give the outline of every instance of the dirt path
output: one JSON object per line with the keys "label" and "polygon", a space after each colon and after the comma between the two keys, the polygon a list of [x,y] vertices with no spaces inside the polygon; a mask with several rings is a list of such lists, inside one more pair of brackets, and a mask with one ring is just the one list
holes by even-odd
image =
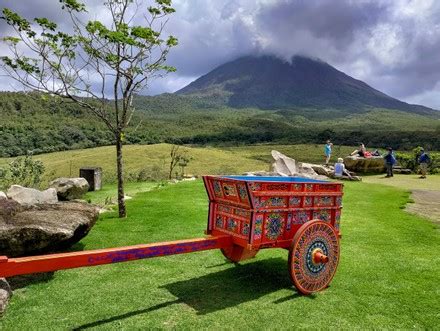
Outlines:
{"label": "dirt path", "polygon": [[414,203],[407,204],[406,209],[408,212],[417,214],[426,217],[430,219],[435,223],[440,224],[440,191],[426,190],[412,190],[411,198],[414,200]]}
{"label": "dirt path", "polygon": [[409,212],[428,218],[437,224],[440,224],[440,175],[431,175],[426,179],[420,179],[418,175],[396,175],[392,178],[385,178],[384,175],[376,175],[372,176],[367,176],[363,177],[363,182],[387,185],[402,188],[411,191],[411,197],[415,202],[407,204],[406,209]]}

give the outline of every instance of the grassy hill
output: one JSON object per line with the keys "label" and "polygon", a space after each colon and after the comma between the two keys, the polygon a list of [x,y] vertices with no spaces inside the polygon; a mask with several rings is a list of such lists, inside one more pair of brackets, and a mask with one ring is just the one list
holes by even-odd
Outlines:
{"label": "grassy hill", "polygon": [[[345,110],[304,108],[264,110],[253,108],[236,109],[224,106],[209,104],[196,98],[169,94],[154,97],[137,96],[134,103],[137,110],[132,122],[126,133],[126,144],[182,143],[204,145],[232,145],[265,143],[288,144],[315,143],[321,144],[330,137],[338,145],[357,145],[360,141],[371,146],[385,147],[389,145],[402,149],[410,149],[420,145],[430,149],[440,149],[440,115],[425,115],[395,110],[377,108],[351,114]],[[0,157],[22,155],[30,151],[36,154],[109,145],[113,144],[113,137],[101,122],[77,106],[40,94],[31,94],[0,92]]]}
{"label": "grassy hill", "polygon": [[[255,145],[253,146],[227,147],[220,148],[208,147],[184,147],[192,159],[185,171],[188,174],[198,175],[209,174],[240,174],[247,171],[268,170],[271,162],[271,150],[275,149],[300,161],[323,163],[323,145]],[[113,145],[104,147],[49,153],[34,156],[34,159],[42,161],[45,167],[45,182],[58,177],[64,177],[79,176],[79,167],[98,166],[103,168],[104,182],[108,183],[115,182],[116,176],[115,166],[116,154]],[[153,145],[130,145],[124,146],[124,152],[125,178],[135,181],[140,176],[149,177],[162,177],[167,175],[169,169],[171,144],[155,144]],[[339,156],[343,156],[352,151],[354,147],[342,146],[334,146],[334,161]],[[0,167],[11,161],[11,158],[0,158]]]}

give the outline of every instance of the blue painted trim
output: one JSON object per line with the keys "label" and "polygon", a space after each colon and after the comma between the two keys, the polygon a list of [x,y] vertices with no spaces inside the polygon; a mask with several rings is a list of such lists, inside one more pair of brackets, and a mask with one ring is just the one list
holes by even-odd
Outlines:
{"label": "blue painted trim", "polygon": [[276,176],[271,177],[267,176],[268,177],[262,176],[221,176],[224,178],[246,181],[259,182],[287,182],[292,183],[290,182],[301,183],[328,183],[329,181],[320,180],[312,179],[297,177],[274,177]]}

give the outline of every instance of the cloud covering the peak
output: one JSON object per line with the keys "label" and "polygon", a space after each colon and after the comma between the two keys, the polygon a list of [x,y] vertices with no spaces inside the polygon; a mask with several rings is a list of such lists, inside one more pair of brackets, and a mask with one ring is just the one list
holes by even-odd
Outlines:
{"label": "cloud covering the peak", "polygon": [[[340,0],[336,1],[328,0],[309,1],[305,0],[177,0],[172,2],[177,12],[170,17],[165,31],[178,37],[180,43],[168,56],[169,63],[177,68],[177,72],[152,82],[145,93],[152,94],[175,91],[223,63],[245,55],[273,54],[287,60],[296,54],[319,58],[351,76],[364,81],[373,87],[399,99],[440,109],[440,1],[428,0]],[[58,1],[46,0],[23,1],[3,0],[1,5],[17,11],[27,17],[46,16],[65,25],[60,15]],[[107,16],[97,0],[86,0],[87,5],[93,6],[93,14],[101,20]],[[0,22],[0,35],[7,34],[7,26]],[[0,83],[0,89],[7,89],[4,83]]]}

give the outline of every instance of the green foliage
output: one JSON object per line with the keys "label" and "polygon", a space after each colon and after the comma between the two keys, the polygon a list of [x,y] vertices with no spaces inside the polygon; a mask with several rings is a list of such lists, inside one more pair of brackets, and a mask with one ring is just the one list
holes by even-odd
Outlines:
{"label": "green foliage", "polygon": [[9,188],[13,184],[19,185],[27,187],[39,188],[42,181],[43,176],[45,168],[42,162],[37,160],[33,160],[32,155],[30,154],[23,157],[19,157],[15,159],[6,166],[8,167],[0,168],[0,189],[5,189]]}
{"label": "green foliage", "polygon": [[[125,131],[125,144],[151,144],[165,142],[177,144],[222,145],[236,145],[266,143],[287,144],[315,143],[322,144],[328,137],[337,145],[357,145],[361,141],[369,147],[385,148],[390,145],[397,150],[410,150],[417,146],[423,146],[428,150],[440,150],[437,127],[439,121],[425,116],[390,110],[373,110],[369,112],[350,116],[338,110],[329,110],[325,112],[311,109],[300,109],[273,111],[266,111],[254,109],[237,109],[201,104],[199,99],[169,94],[165,94],[154,97],[140,96],[134,98],[133,104],[137,111],[133,117],[133,123]],[[114,137],[104,124],[82,108],[45,94],[30,94],[3,92],[0,96],[0,133],[3,139],[0,140],[0,157],[23,155],[29,150],[35,154],[108,145],[114,144]]]}
{"label": "green foliage", "polygon": [[[421,151],[422,147],[418,146],[412,150],[412,153],[396,153],[396,157],[399,163],[403,168],[407,168],[412,170],[416,172],[419,166],[418,160],[420,155],[421,155]],[[431,161],[428,165],[428,171],[432,174],[440,173],[440,153],[433,152],[431,153],[428,152]]]}

